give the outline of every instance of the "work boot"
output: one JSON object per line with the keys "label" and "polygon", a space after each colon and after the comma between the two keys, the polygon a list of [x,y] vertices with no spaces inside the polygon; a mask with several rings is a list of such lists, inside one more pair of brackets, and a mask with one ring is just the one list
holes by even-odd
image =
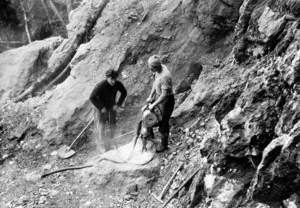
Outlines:
{"label": "work boot", "polygon": [[154,138],[154,133],[153,128],[149,128],[149,137],[152,141]]}
{"label": "work boot", "polygon": [[161,143],[158,147],[157,145],[156,152],[158,153],[162,152],[168,149],[168,138],[169,134],[168,133],[165,133],[161,134]]}
{"label": "work boot", "polygon": [[168,146],[165,146],[161,144],[160,145],[156,147],[156,152],[159,153],[164,151],[168,149]]}

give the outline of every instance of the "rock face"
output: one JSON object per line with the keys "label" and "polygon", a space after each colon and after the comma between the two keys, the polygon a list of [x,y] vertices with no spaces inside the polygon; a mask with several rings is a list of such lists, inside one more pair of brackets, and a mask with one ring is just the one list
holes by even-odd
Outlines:
{"label": "rock face", "polygon": [[[284,6],[278,1],[273,1],[273,4],[261,1],[244,1],[243,5],[240,10],[241,14],[236,30],[235,36],[243,36],[237,43],[223,68],[222,66],[208,75],[202,74],[183,103],[175,112],[175,116],[181,118],[192,110],[201,109],[199,116],[200,122],[204,121],[204,118],[212,116],[220,125],[219,130],[221,131],[211,138],[209,130],[204,136],[201,145],[201,153],[211,158],[213,166],[222,174],[226,173],[226,168],[231,167],[232,162],[237,159],[241,162],[248,157],[256,171],[255,175],[252,179],[253,186],[249,186],[249,179],[244,182],[246,188],[248,187],[254,200],[274,206],[278,206],[283,201],[298,193],[299,180],[297,162],[293,159],[298,158],[297,132],[298,112],[298,80],[297,76],[298,60],[298,49],[295,45],[299,45],[298,30],[295,26],[299,24],[294,22],[296,16],[290,6],[290,2]],[[239,67],[226,65],[231,62],[233,57],[234,63],[240,63]],[[293,2],[293,7],[297,8],[299,3]],[[217,196],[212,200],[219,200]]]}
{"label": "rock face", "polygon": [[[242,74],[237,81],[243,88],[235,88],[233,93],[225,93],[225,98],[232,94],[233,98],[228,100],[232,105],[224,106],[223,99],[216,99],[215,106],[211,104],[212,95],[223,94],[225,89],[229,85],[225,70],[222,71],[220,86],[215,86],[210,96],[206,96],[207,92],[198,87],[198,93],[192,94],[183,103],[187,103],[194,102],[195,106],[200,104],[201,108],[208,108],[215,112],[216,119],[220,123],[219,148],[225,155],[225,160],[214,160],[217,167],[227,167],[232,158],[240,159],[249,158],[256,169],[255,177],[251,178],[253,184],[250,188],[253,200],[275,206],[297,193],[299,189],[299,167],[297,167],[298,149],[297,131],[298,127],[298,85],[297,71],[298,65],[298,48],[294,47],[300,43],[296,35],[298,31],[295,27],[298,23],[293,22],[293,17],[288,16],[280,3],[274,5],[268,4],[264,6],[249,1],[249,11],[253,11],[249,23],[249,28],[245,33],[241,45],[237,45],[233,51],[233,56],[238,63],[245,63],[238,68],[231,68],[231,74],[236,73],[232,70],[239,70]],[[211,145],[212,141],[206,139],[202,146]],[[270,55],[258,60],[254,59],[268,54]],[[207,148],[202,148],[203,152],[207,153]],[[227,110],[220,111],[223,105]],[[240,18],[246,18],[242,14]],[[222,117],[218,116],[221,111]],[[299,5],[294,2],[294,6]],[[278,57],[279,53],[283,57]],[[244,57],[240,58],[241,53]]]}

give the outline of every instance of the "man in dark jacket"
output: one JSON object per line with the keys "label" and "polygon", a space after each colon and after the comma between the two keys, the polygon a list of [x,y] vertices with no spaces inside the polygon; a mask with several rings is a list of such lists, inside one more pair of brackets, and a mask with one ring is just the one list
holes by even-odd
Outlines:
{"label": "man in dark jacket", "polygon": [[[99,146],[102,140],[106,152],[110,149],[110,140],[114,138],[115,133],[116,129],[116,110],[121,106],[127,95],[127,92],[124,86],[121,82],[117,80],[118,72],[112,69],[105,71],[106,79],[97,84],[90,96],[91,101],[95,107],[94,116],[94,133]],[[108,121],[110,132],[105,136],[105,125]],[[120,97],[116,103],[116,97],[118,92],[120,92]]]}

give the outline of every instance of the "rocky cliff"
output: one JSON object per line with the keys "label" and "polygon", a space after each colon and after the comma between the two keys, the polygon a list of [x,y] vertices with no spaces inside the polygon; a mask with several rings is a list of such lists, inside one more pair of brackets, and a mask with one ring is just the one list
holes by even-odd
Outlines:
{"label": "rocky cliff", "polygon": [[[24,47],[0,53],[0,99],[2,106],[1,123],[2,141],[15,139],[26,143],[29,132],[37,132],[43,140],[50,144],[58,144],[65,140],[70,141],[92,117],[92,106],[88,99],[93,87],[104,78],[104,71],[110,67],[120,71],[120,79],[128,90],[129,95],[119,118],[119,133],[136,128],[133,122],[139,119],[139,112],[150,90],[152,79],[151,73],[147,67],[147,58],[153,54],[159,54],[173,74],[176,97],[176,106],[172,121],[171,151],[163,165],[162,174],[175,168],[180,160],[185,162],[185,167],[181,174],[187,175],[197,168],[202,167],[198,173],[171,203],[176,207],[299,207],[300,174],[299,153],[299,108],[300,33],[299,26],[299,14],[300,1],[296,0],[281,1],[277,0],[206,0],[202,1],[190,0],[147,1],[141,0],[131,0],[115,1],[104,0],[100,1],[83,1],[80,6],[71,13],[70,22],[67,26],[68,38],[54,38],[32,43]],[[165,178],[158,178],[157,184],[164,182]],[[134,203],[148,204],[141,199]],[[18,116],[26,119],[16,120]],[[144,207],[151,207],[150,203]]]}

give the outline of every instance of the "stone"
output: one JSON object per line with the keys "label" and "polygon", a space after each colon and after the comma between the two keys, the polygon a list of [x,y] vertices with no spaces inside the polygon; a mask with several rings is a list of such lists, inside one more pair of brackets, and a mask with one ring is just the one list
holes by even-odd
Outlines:
{"label": "stone", "polygon": [[126,190],[126,194],[130,194],[138,191],[138,187],[136,183],[132,183],[134,184],[130,184],[124,189]]}
{"label": "stone", "polygon": [[201,41],[204,37],[200,28],[196,26],[196,27],[193,28],[189,34],[189,40],[193,43],[197,44],[197,43],[201,42]]}
{"label": "stone", "polygon": [[190,151],[186,151],[185,153],[185,157],[186,155],[187,157],[190,155]]}
{"label": "stone", "polygon": [[47,200],[48,199],[44,196],[41,196],[39,199],[38,205],[39,204],[45,204]]}
{"label": "stone", "polygon": [[124,197],[125,202],[126,201],[129,201],[131,199],[131,195],[130,194],[126,194]]}
{"label": "stone", "polygon": [[29,199],[29,197],[25,195],[24,195],[20,197],[16,203],[18,205],[22,205],[26,203]]}
{"label": "stone", "polygon": [[59,191],[55,190],[49,190],[49,192],[51,196],[55,196],[59,194]]}
{"label": "stone", "polygon": [[274,37],[284,28],[286,21],[285,17],[283,16],[279,13],[274,12],[268,7],[266,7],[263,13],[259,19],[258,22],[258,29],[263,36],[264,37],[263,41],[266,42],[267,42],[272,38]]}
{"label": "stone", "polygon": [[180,185],[181,181],[177,180],[175,180],[171,185],[171,189],[176,190]]}
{"label": "stone", "polygon": [[171,161],[174,157],[174,155],[172,154],[168,156],[168,161]]}
{"label": "stone", "polygon": [[44,170],[50,170],[52,167],[52,165],[50,164],[45,164],[43,167]]}
{"label": "stone", "polygon": [[191,138],[190,137],[187,141],[187,145],[189,149],[190,148],[194,145],[194,140]]}
{"label": "stone", "polygon": [[49,154],[53,157],[54,157],[58,155],[57,151],[54,151]]}

